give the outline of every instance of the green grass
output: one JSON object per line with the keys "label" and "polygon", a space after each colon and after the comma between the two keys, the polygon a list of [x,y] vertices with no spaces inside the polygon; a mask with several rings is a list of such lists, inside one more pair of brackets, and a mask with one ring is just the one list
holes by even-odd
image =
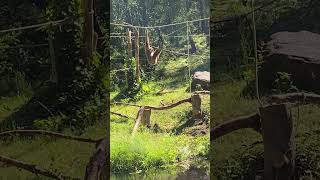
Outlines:
{"label": "green grass", "polygon": [[[161,133],[155,133],[151,130],[141,127],[135,137],[131,137],[131,133],[134,125],[134,120],[121,118],[111,114],[111,158],[112,170],[114,173],[133,172],[142,170],[145,171],[155,168],[164,168],[168,167],[179,166],[190,163],[190,159],[199,156],[206,156],[208,152],[209,142],[209,136],[198,136],[194,137],[187,133],[182,133],[176,136],[173,132],[173,129],[182,125],[187,119],[185,118],[187,113],[191,110],[191,104],[187,103],[166,111],[152,111],[151,119],[151,123],[153,126],[156,122],[162,131]],[[160,101],[169,104],[185,98],[190,97],[190,93],[186,93],[187,86],[175,89],[163,95],[159,96],[152,94],[153,93],[146,95],[136,103],[142,105],[146,105],[161,106]],[[118,106],[112,106],[110,111],[124,114],[131,117],[136,117],[138,109],[137,107]],[[203,106],[208,112],[209,104],[209,97],[204,95]],[[112,92],[112,97],[115,95]]]}
{"label": "green grass", "polygon": [[[12,158],[29,163],[36,164],[43,168],[53,171],[61,172],[62,174],[74,177],[84,177],[85,169],[88,162],[94,150],[94,145],[80,142],[52,138],[44,136],[38,136],[33,138],[13,137],[0,140],[0,154]],[[0,162],[0,179],[28,179],[26,180],[47,179],[42,176],[37,177],[37,176],[24,170],[20,170],[14,167],[6,166]],[[24,97],[11,97],[9,98],[3,98],[0,102],[0,115],[1,113],[0,121],[4,118],[12,113],[25,103],[28,98]],[[105,136],[106,130],[106,124],[105,120],[100,120],[103,122],[97,122],[94,126],[88,127],[82,137],[99,138]],[[62,133],[71,134],[71,132],[67,129]]]}
{"label": "green grass", "polygon": [[12,112],[17,111],[19,107],[25,103],[29,98],[28,96],[14,96],[12,97],[0,97],[0,121],[4,119],[9,116]]}
{"label": "green grass", "polygon": [[[250,129],[243,129],[231,133],[217,140],[211,144],[211,178],[214,179],[221,179],[222,176],[227,179],[245,179],[244,174],[253,169],[256,168],[257,164],[253,165],[255,167],[250,167],[247,160],[251,159],[246,155],[250,155],[260,157],[263,150],[259,144],[260,148],[253,147],[255,150],[250,150],[252,144],[262,140],[261,135]],[[258,106],[257,100],[245,98],[241,96],[241,91],[245,86],[245,82],[241,80],[230,82],[219,82],[214,85],[214,94],[212,98],[213,104],[213,111],[211,123],[212,126],[238,116],[247,115],[253,112],[257,112]],[[290,107],[293,117],[298,150],[299,162],[304,153],[308,154],[306,158],[310,158],[312,153],[314,158],[314,159],[309,162],[311,163],[317,159],[320,159],[319,155],[313,154],[319,151],[319,143],[316,144],[315,137],[313,142],[302,141],[305,135],[315,136],[314,132],[320,130],[320,120],[319,122],[320,115],[319,106],[315,105],[305,105],[307,106],[294,107]],[[317,145],[313,145],[311,149],[309,147],[312,143]],[[318,168],[315,165],[313,170]],[[216,176],[220,174],[219,178]],[[242,178],[239,177],[243,174]],[[264,159],[258,159],[261,161]]]}
{"label": "green grass", "polygon": [[[113,174],[112,179],[136,179],[131,173],[142,173],[137,178],[145,178],[146,175],[152,173],[156,168],[156,175],[151,177],[169,179],[175,177],[179,171],[187,169],[189,165],[201,164],[196,162],[197,160],[206,161],[204,168],[209,169],[207,163],[209,147],[209,134],[192,136],[189,132],[202,127],[198,126],[189,127],[185,125],[190,118],[191,104],[186,103],[165,111],[157,111],[153,110],[151,114],[151,129],[141,127],[133,138],[131,134],[134,124],[134,119],[137,116],[138,108],[126,106],[111,106],[111,111],[125,115],[133,118],[133,119],[127,119],[111,114],[111,169]],[[180,57],[173,58],[163,56],[160,63],[156,67],[152,80],[148,81],[142,81],[142,91],[132,99],[123,99],[120,101],[133,103],[141,105],[162,106],[161,102],[166,105],[171,104],[180,100],[191,97],[189,90],[188,62],[186,58]],[[190,57],[191,73],[197,70],[204,70],[209,71],[209,59],[196,57]],[[210,108],[210,96],[204,95],[202,105],[203,109],[209,116]],[[111,92],[111,100],[116,98],[120,90]],[[160,128],[160,132],[154,132],[153,127],[156,123]],[[203,50],[204,46],[200,43],[206,40],[199,38],[198,46]],[[201,51],[203,55],[208,54],[208,51]],[[164,93],[157,93],[163,90]]]}

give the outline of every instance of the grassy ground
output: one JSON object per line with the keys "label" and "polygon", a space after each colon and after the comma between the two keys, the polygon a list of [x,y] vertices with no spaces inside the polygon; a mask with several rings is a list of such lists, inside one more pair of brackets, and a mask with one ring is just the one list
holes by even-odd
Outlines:
{"label": "grassy ground", "polygon": [[[256,162],[263,162],[263,159],[255,159],[255,157],[262,157],[263,150],[261,145],[251,146],[254,143],[262,140],[260,135],[252,130],[246,129],[244,130],[239,130],[224,136],[211,144],[212,151],[211,170],[211,179],[244,179],[253,176],[245,176],[245,174],[256,169],[262,170],[263,164],[255,164],[248,168],[249,160]],[[302,160],[308,159],[307,162],[311,164],[315,161],[317,162],[320,158],[320,143],[316,140],[319,136],[318,132],[320,128],[320,114],[319,107],[315,105],[305,105],[307,106],[291,107],[290,109],[293,115],[295,134],[297,145],[298,156],[297,160],[298,168],[303,169],[298,171],[305,173],[305,170],[312,172],[320,168],[319,164],[309,168],[302,163]],[[213,125],[238,116],[245,115],[257,111],[258,106],[256,100],[245,98],[241,96],[241,91],[245,86],[246,82],[238,81],[218,83],[214,85],[214,96],[212,97],[214,102],[213,108],[214,107],[211,124]]]}
{"label": "grassy ground", "polygon": [[[83,177],[85,172],[86,165],[94,149],[94,145],[85,143],[58,139],[54,139],[47,137],[23,138],[13,137],[3,140],[5,139],[0,140],[0,154],[9,157],[30,163],[38,165],[43,168],[63,173],[65,175],[76,177]],[[11,179],[25,179],[29,180],[46,179],[42,176],[37,176],[28,172],[12,167],[0,163],[0,180]],[[0,121],[25,103],[28,98],[26,97],[11,97],[9,98],[3,98],[0,102]],[[106,122],[105,121],[96,123],[94,126],[88,128],[82,137],[99,138],[103,137],[106,131],[104,127]],[[67,129],[64,134],[72,134]]]}
{"label": "grassy ground", "polygon": [[[111,115],[111,168],[113,175],[112,179],[135,179],[133,174],[128,173],[139,173],[143,174],[147,173],[152,174],[153,170],[157,167],[156,175],[151,175],[152,178],[160,179],[158,178],[172,179],[178,173],[175,169],[187,169],[191,166],[200,166],[208,171],[208,164],[206,160],[208,156],[209,144],[209,134],[192,136],[191,133],[199,130],[209,131],[205,124],[199,125],[190,125],[190,120],[191,103],[186,103],[165,111],[152,111],[151,120],[151,129],[140,127],[137,134],[132,138],[131,134],[134,124],[134,120],[138,111],[138,107],[118,106],[111,106],[111,111],[132,117],[133,119],[122,118],[115,115]],[[163,75],[155,81],[143,82],[142,89],[145,89],[144,93],[138,94],[133,103],[143,105],[162,106],[161,102],[164,104],[169,104],[192,96],[188,90],[189,84],[187,62],[186,58],[177,58],[175,59],[170,59],[158,66],[156,71],[163,70]],[[197,70],[209,70],[209,61],[199,58],[191,58],[192,68],[191,73]],[[203,102],[202,106],[205,113],[209,117],[209,95],[203,96]],[[111,101],[115,98],[119,92],[119,90],[111,93]],[[122,99],[123,102],[129,102],[131,99]],[[116,176],[119,174],[127,176],[120,178]],[[156,123],[160,129],[153,128]],[[195,163],[199,158],[202,163]],[[139,176],[138,179],[145,178],[144,176]],[[159,169],[161,169],[166,173],[161,173]]]}

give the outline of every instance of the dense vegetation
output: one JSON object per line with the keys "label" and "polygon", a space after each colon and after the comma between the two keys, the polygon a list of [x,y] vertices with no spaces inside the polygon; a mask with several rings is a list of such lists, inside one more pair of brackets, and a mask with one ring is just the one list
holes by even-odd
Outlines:
{"label": "dense vegetation", "polygon": [[[249,114],[257,111],[259,104],[256,99],[254,87],[255,71],[251,14],[251,1],[211,1],[211,21],[216,23],[211,23],[211,35],[212,61],[214,72],[212,89],[213,93],[212,102],[212,114],[211,127],[230,119],[236,117]],[[261,136],[253,130],[238,130],[213,142],[211,146],[211,166],[210,173],[212,179],[258,179],[263,177],[263,147],[261,143]],[[313,1],[287,0],[275,1],[271,4],[266,0],[255,0],[255,8],[266,6],[256,11],[256,23],[258,46],[258,56],[259,62],[263,62],[264,51],[263,47],[263,43],[269,40],[271,34],[281,31],[299,31],[304,30],[319,33],[319,22],[317,18],[320,6],[319,1]],[[319,165],[314,162],[319,162],[319,137],[318,130],[320,126],[318,119],[319,115],[318,106],[312,105],[293,107],[291,109],[293,116],[297,147],[296,170],[296,179],[319,179]],[[273,93],[285,93],[294,86],[288,74],[280,72],[279,78],[274,82]],[[231,21],[217,22],[217,21],[229,19]],[[269,95],[265,94],[262,99]]]}
{"label": "dense vegetation", "polygon": [[[139,108],[124,106],[111,105],[111,113],[119,113],[132,118],[119,117],[115,114],[111,114],[111,170],[113,174],[112,179],[139,179],[146,177],[153,179],[173,179],[177,177],[181,177],[181,173],[194,167],[199,171],[203,171],[205,176],[208,171],[208,161],[209,139],[208,135],[209,111],[209,96],[205,95],[202,99],[203,119],[198,124],[191,119],[191,104],[183,104],[171,109],[163,111],[151,111],[151,128],[140,127],[137,134],[132,138],[131,134]],[[140,62],[141,80],[137,82],[135,74],[136,61],[134,53],[132,58],[128,57],[127,28],[135,32],[134,28],[111,25],[111,102],[122,102],[161,107],[192,96],[189,90],[192,74],[196,71],[209,71],[209,51],[208,36],[209,28],[207,19],[199,22],[189,23],[189,38],[187,34],[187,23],[158,28],[150,28],[152,46],[159,47],[159,39],[163,46],[159,62],[155,65],[150,65],[145,55],[145,29],[138,29],[140,33],[140,54],[139,58]],[[119,24],[127,23],[138,26],[158,26],[183,22],[190,20],[207,18],[209,14],[208,1],[171,1],[167,0],[151,1],[133,0],[135,1],[112,1],[111,22]],[[190,47],[190,58],[186,56]],[[196,50],[192,52],[192,43]],[[202,130],[206,134],[201,136]],[[188,48],[188,39],[191,44]],[[204,175],[198,175],[200,179]]]}
{"label": "dense vegetation", "polygon": [[[79,135],[83,137],[100,138],[106,136],[107,125],[106,120],[107,116],[106,100],[108,96],[108,81],[107,60],[109,56],[108,51],[108,20],[107,1],[96,1],[95,18],[100,30],[97,50],[93,52],[93,56],[86,55],[86,34],[84,26],[85,22],[85,6],[84,1],[77,0],[57,1],[53,0],[43,1],[30,1],[12,0],[0,2],[0,18],[1,30],[9,30],[0,32],[0,132],[19,129],[47,130],[72,135]],[[36,136],[1,138],[1,154],[12,158],[39,165],[41,167],[75,177],[84,177],[85,167],[95,147],[90,145],[83,145],[79,142],[70,142],[63,140],[55,140],[49,137]],[[0,177],[6,179],[34,179],[45,178],[0,163]],[[30,26],[40,24],[35,27]]]}

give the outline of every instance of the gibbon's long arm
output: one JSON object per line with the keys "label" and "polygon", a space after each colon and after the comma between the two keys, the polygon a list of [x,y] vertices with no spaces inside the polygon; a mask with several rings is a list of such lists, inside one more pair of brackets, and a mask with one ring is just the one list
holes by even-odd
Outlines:
{"label": "gibbon's long arm", "polygon": [[161,49],[155,49],[151,46],[150,41],[150,35],[147,29],[146,32],[146,36],[145,49],[145,53],[147,57],[149,64],[156,65],[160,57],[161,51]]}

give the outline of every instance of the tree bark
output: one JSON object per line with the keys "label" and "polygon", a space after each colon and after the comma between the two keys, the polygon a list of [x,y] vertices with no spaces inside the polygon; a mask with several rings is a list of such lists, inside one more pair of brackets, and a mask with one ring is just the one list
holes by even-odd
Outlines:
{"label": "tree bark", "polygon": [[263,132],[264,152],[264,176],[265,180],[272,180],[277,179],[286,180],[290,180],[294,178],[295,156],[295,149],[293,129],[293,124],[291,115],[286,104],[277,104],[259,108],[260,112],[262,121]]}

